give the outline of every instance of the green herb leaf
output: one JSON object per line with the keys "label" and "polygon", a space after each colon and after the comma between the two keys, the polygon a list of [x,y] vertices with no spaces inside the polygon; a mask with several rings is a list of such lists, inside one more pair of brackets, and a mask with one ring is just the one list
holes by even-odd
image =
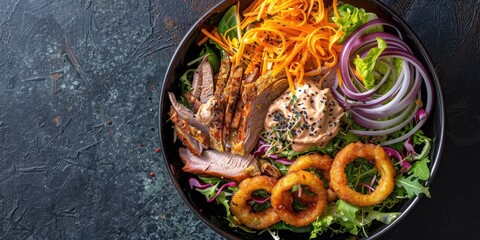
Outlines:
{"label": "green herb leaf", "polygon": [[217,177],[210,177],[202,176],[198,176],[200,180],[204,182],[204,183],[213,184],[217,184],[223,181],[225,181],[221,178]]}
{"label": "green herb leaf", "polygon": [[430,170],[427,163],[429,162],[429,159],[425,158],[424,159],[417,161],[414,163],[409,171],[409,173],[411,173],[420,180],[428,180],[430,175]]}
{"label": "green herb leaf", "polygon": [[415,175],[411,175],[408,177],[404,177],[403,175],[399,175],[395,180],[397,186],[405,189],[407,193],[407,197],[410,199],[414,198],[414,197],[419,195],[422,193],[426,195],[426,196],[430,198],[431,197],[428,188],[419,183],[419,179],[414,176]]}
{"label": "green herb leaf", "polygon": [[188,69],[180,78],[180,82],[181,84],[182,96],[185,92],[193,90],[192,89],[192,86],[191,81],[193,77],[193,75],[195,71],[195,69]]}

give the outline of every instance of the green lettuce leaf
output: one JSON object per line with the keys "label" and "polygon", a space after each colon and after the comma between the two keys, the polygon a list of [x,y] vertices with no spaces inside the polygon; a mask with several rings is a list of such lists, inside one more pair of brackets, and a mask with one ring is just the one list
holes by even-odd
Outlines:
{"label": "green lettuce leaf", "polygon": [[393,222],[400,214],[400,212],[385,212],[375,211],[371,210],[373,211],[369,211],[367,216],[364,219],[364,221],[369,222],[376,220],[381,222],[385,224],[389,224]]}
{"label": "green lettuce leaf", "polygon": [[218,32],[225,35],[225,37],[232,39],[234,38],[238,38],[237,34],[237,30],[235,28],[238,24],[236,15],[237,11],[237,5],[233,5],[233,6],[229,8],[220,21],[217,28]]}
{"label": "green lettuce leaf", "polygon": [[312,223],[313,229],[310,234],[310,239],[317,238],[317,236],[322,234],[323,233],[328,230],[329,226],[333,223],[334,219],[334,217],[333,215],[323,214],[321,215],[320,215],[318,219]]}
{"label": "green lettuce leaf", "polygon": [[[337,43],[342,44],[349,35],[359,27],[367,22],[379,18],[373,13],[367,13],[364,9],[355,7],[349,4],[344,4],[338,7],[338,11],[340,15],[340,18],[332,17],[333,22],[340,26],[344,34],[342,38]],[[383,27],[379,26],[380,27],[375,27],[366,31],[366,33],[383,31]]]}
{"label": "green lettuce leaf", "polygon": [[381,38],[376,38],[378,46],[379,47],[371,48],[366,56],[362,59],[358,54],[354,62],[356,69],[363,78],[363,83],[367,89],[373,88],[376,84],[374,73],[375,64],[378,58],[383,51],[387,46],[386,42]]}

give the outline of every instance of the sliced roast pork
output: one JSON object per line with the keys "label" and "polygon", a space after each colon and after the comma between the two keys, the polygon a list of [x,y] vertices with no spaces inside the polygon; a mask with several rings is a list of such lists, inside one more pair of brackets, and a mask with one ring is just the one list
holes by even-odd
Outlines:
{"label": "sliced roast pork", "polygon": [[200,142],[187,133],[182,130],[179,126],[175,125],[174,126],[174,130],[179,140],[187,147],[189,152],[194,155],[199,156],[201,155],[203,151],[203,146],[199,143]]}
{"label": "sliced roast pork", "polygon": [[192,111],[183,105],[177,102],[174,93],[170,92],[168,92],[169,98],[173,108],[180,118],[186,121],[190,125],[198,129],[203,132],[203,133],[208,134],[208,127],[197,119]]}
{"label": "sliced roast pork", "polygon": [[184,96],[187,100],[194,113],[198,112],[198,108],[199,109],[201,104],[200,100],[197,99],[192,93],[193,92],[186,92],[184,95]]}
{"label": "sliced roast pork", "polygon": [[201,72],[201,86],[200,101],[202,104],[207,103],[214,93],[214,81],[213,70],[209,62],[208,61],[208,55],[203,58],[203,59],[199,66],[198,65],[197,72],[199,68]]}
{"label": "sliced roast pork", "polygon": [[170,119],[174,125],[174,129],[178,137],[182,142],[192,153],[196,155],[200,155],[203,149],[209,147],[209,142],[208,135],[195,128],[191,126],[188,122],[181,118],[179,116],[172,106],[170,109]]}
{"label": "sliced roast pork", "polygon": [[243,156],[235,155],[229,152],[220,152],[213,150],[204,150],[201,156],[194,156],[187,148],[179,148],[179,156],[185,164],[183,171],[196,174],[220,177],[240,182],[246,178],[260,175],[260,171],[257,160],[255,159],[253,155],[248,154]]}
{"label": "sliced roast pork", "polygon": [[225,111],[227,100],[222,97],[230,73],[231,63],[230,58],[228,54],[224,53],[222,59],[219,72],[216,79],[216,85],[214,95],[212,98],[215,103],[212,109],[212,114],[213,114],[210,125],[209,124],[210,143],[211,148],[221,152],[225,151],[224,150],[223,133],[223,127]]}
{"label": "sliced roast pork", "polygon": [[245,104],[252,101],[256,94],[256,88],[254,84],[253,83],[258,77],[258,68],[254,68],[251,72],[244,76],[243,80],[242,81],[240,94],[241,98],[238,99],[235,112],[230,126],[233,129],[238,129],[242,115],[242,108],[243,110]]}
{"label": "sliced roast pork", "polygon": [[236,154],[243,155],[251,152],[256,145],[264,125],[264,121],[270,104],[282,94],[288,87],[288,82],[286,78],[282,78],[274,81],[268,81],[268,84],[263,83],[257,86],[257,93],[255,97],[244,105],[242,112],[242,116],[239,128],[237,134],[237,138],[235,146],[232,148],[232,152]]}
{"label": "sliced roast pork", "polygon": [[234,111],[236,108],[237,101],[239,96],[243,72],[243,68],[238,66],[230,76],[223,93],[223,99],[227,99],[224,118],[223,134],[224,138],[225,147],[230,148],[230,146],[227,146],[228,140],[230,137],[230,126],[234,115]]}

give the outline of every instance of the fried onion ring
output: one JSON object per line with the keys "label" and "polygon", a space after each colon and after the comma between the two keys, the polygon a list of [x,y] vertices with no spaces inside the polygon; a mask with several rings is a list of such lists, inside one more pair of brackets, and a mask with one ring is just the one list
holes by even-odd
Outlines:
{"label": "fried onion ring", "polygon": [[262,189],[272,194],[272,190],[278,181],[275,178],[266,176],[255,176],[257,177],[248,178],[244,180],[239,184],[239,188],[234,194],[230,203],[230,209],[233,215],[239,219],[242,224],[250,228],[259,230],[261,229],[265,229],[278,222],[280,218],[272,207],[260,212],[253,212],[251,206],[246,202],[251,199],[251,194],[256,190]]}
{"label": "fried onion ring", "polygon": [[[279,180],[273,189],[271,197],[271,202],[272,206],[283,221],[288,224],[299,227],[305,226],[316,220],[319,215],[322,214],[327,204],[327,192],[323,186],[323,183],[315,174],[301,170],[298,171],[290,172]],[[313,202],[305,202],[307,209],[297,212],[292,209],[293,197],[289,190],[298,184],[308,186],[309,190],[315,194]]]}
{"label": "fried onion ring", "polygon": [[322,155],[318,153],[312,153],[314,154],[303,155],[295,159],[293,163],[289,168],[288,172],[291,172],[301,170],[305,170],[309,168],[315,168],[323,172],[324,177],[328,182],[330,179],[330,171],[333,160],[327,155]]}
{"label": "fried onion ring", "polygon": [[[330,181],[330,171],[333,160],[329,155],[323,155],[319,153],[313,153],[311,154],[303,155],[295,159],[292,165],[290,165],[288,172],[292,172],[302,170],[306,170],[310,168],[314,168],[322,172],[324,177],[327,182]],[[300,200],[304,203],[311,203],[315,201],[314,196],[312,195],[301,193],[297,190],[293,192],[293,197]],[[335,199],[335,196],[331,197],[329,192],[329,199]]]}
{"label": "fried onion ring", "polygon": [[[370,206],[378,204],[382,202],[393,192],[395,172],[393,164],[382,147],[371,144],[363,144],[358,142],[349,144],[337,153],[333,162],[330,174],[330,186],[340,198],[351,204],[358,206]],[[349,187],[347,177],[345,173],[345,166],[357,158],[363,158],[372,161],[376,169],[380,173],[381,177],[374,191],[369,194],[362,194]]]}

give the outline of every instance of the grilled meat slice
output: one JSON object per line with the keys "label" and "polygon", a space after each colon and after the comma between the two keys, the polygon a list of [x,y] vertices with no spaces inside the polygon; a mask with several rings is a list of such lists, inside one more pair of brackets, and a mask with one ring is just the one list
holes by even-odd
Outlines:
{"label": "grilled meat slice", "polygon": [[243,80],[242,81],[240,95],[241,93],[241,97],[242,98],[237,101],[236,110],[230,127],[233,129],[238,129],[242,115],[242,111],[244,107],[244,105],[250,103],[253,98],[256,94],[256,88],[254,84],[253,83],[258,77],[258,68],[254,68],[249,74],[245,75]]}
{"label": "grilled meat slice", "polygon": [[259,135],[263,128],[265,118],[270,104],[282,94],[288,87],[288,82],[286,78],[283,78],[275,81],[270,81],[269,86],[263,84],[261,92],[257,87],[257,94],[251,102],[251,104],[245,104],[242,112],[242,116],[237,135],[237,140],[235,145],[232,149],[232,153],[243,155],[251,152],[257,143],[259,138]]}
{"label": "grilled meat slice", "polygon": [[243,151],[238,150],[235,149],[238,148],[242,145],[237,143],[241,142],[245,137],[245,131],[244,131],[246,119],[244,118],[250,110],[252,103],[256,96],[256,86],[252,83],[242,85],[242,94],[241,101],[236,105],[239,106],[235,115],[235,119],[232,123],[231,129],[232,133],[230,137],[230,145],[233,146],[232,151],[237,154]]}
{"label": "grilled meat slice", "polygon": [[214,94],[220,98],[222,96],[220,96],[223,92],[230,74],[231,67],[231,63],[229,54],[225,52],[223,52],[223,54],[222,58],[219,72],[217,76],[215,90]]}
{"label": "grilled meat slice", "polygon": [[203,59],[198,68],[201,72],[201,86],[200,101],[202,104],[207,103],[214,93],[214,81],[213,70],[209,62],[208,61],[208,55],[203,58]]}
{"label": "grilled meat slice", "polygon": [[199,107],[200,109],[201,102],[196,98],[194,96],[192,93],[193,92],[186,92],[184,95],[184,96],[187,100],[187,101],[192,109],[194,113],[198,112]]}
{"label": "grilled meat slice", "polygon": [[200,99],[202,83],[202,69],[199,67],[198,66],[193,75],[192,84],[192,90],[191,92],[193,96],[197,99]]}
{"label": "grilled meat slice", "polygon": [[228,99],[226,104],[224,120],[223,132],[224,138],[224,142],[227,148],[231,147],[227,145],[230,133],[230,127],[233,117],[234,111],[236,107],[238,97],[240,93],[241,82],[243,73],[243,67],[237,67],[234,72],[230,76],[224,91],[223,99]]}
{"label": "grilled meat slice", "polygon": [[231,64],[229,55],[226,53],[224,53],[222,59],[219,72],[216,79],[216,84],[214,96],[212,98],[215,103],[212,110],[213,116],[209,127],[210,139],[210,144],[211,148],[221,152],[225,151],[224,147],[223,136],[223,125],[224,121],[225,109],[227,102],[222,96],[223,92],[229,76],[230,72]]}
{"label": "grilled meat slice", "polygon": [[174,129],[177,136],[181,141],[188,149],[187,151],[191,152],[194,155],[199,156],[202,154],[203,150],[203,148],[201,144],[194,138],[190,135],[184,132],[179,126],[175,125],[174,124]]}
{"label": "grilled meat slice", "polygon": [[173,107],[170,107],[170,119],[175,126],[179,128],[178,129],[184,133],[189,135],[199,142],[202,146],[202,147],[207,148],[209,147],[209,142],[208,135],[196,128],[191,126],[188,122],[181,118],[180,118],[178,114]]}
{"label": "grilled meat slice", "polygon": [[186,121],[191,126],[196,128],[202,132],[208,135],[208,127],[197,119],[192,111],[183,105],[178,103],[173,92],[168,92],[169,98],[173,108],[180,118]]}
{"label": "grilled meat slice", "polygon": [[185,164],[183,171],[196,174],[207,175],[225,178],[239,182],[247,178],[260,175],[260,172],[257,159],[250,154],[243,156],[235,155],[229,152],[220,152],[213,150],[207,150],[203,151],[202,155],[198,156],[193,155],[187,148],[179,148],[179,156]]}

